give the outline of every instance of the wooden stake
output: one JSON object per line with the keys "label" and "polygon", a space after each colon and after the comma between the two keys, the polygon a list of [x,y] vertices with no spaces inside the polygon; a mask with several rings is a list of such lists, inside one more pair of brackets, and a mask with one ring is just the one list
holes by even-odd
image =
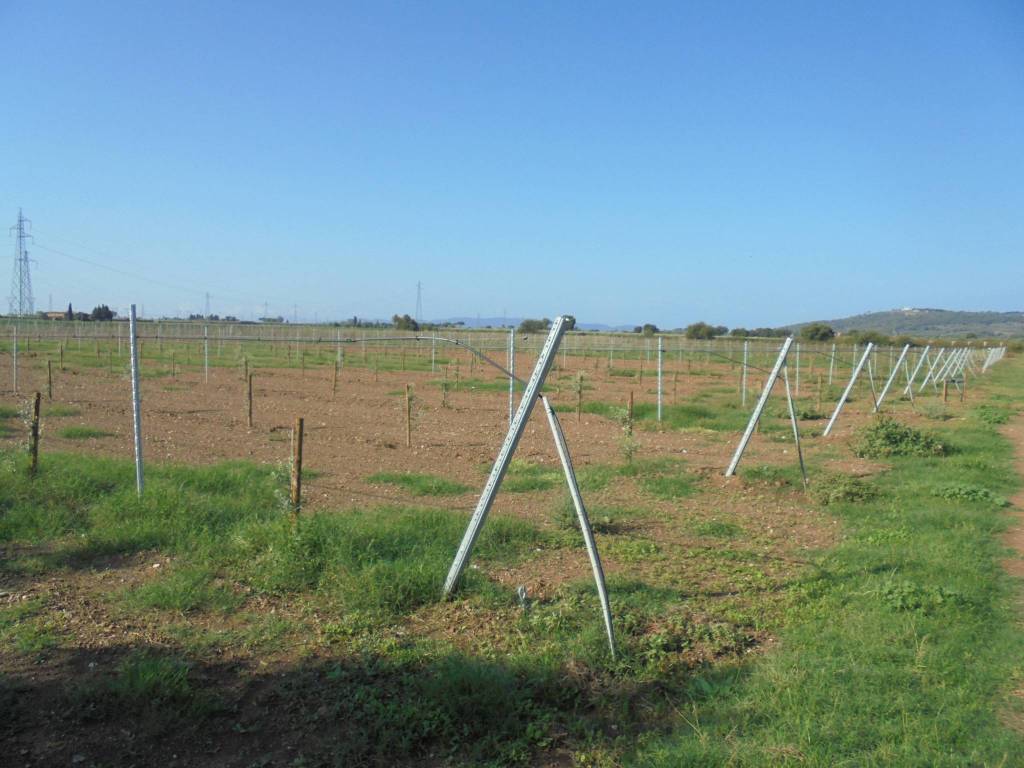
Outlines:
{"label": "wooden stake", "polygon": [[634,411],[634,395],[632,389],[629,394],[627,410],[627,420],[631,433],[632,429]]}
{"label": "wooden stake", "polygon": [[64,345],[60,343],[59,348],[59,366],[61,371],[64,372]]}
{"label": "wooden stake", "polygon": [[247,426],[252,429],[253,426],[253,375],[250,374],[247,379]]}
{"label": "wooden stake", "polygon": [[47,372],[48,394],[48,399],[52,401],[53,397],[52,369],[52,361],[49,359],[47,359]]}
{"label": "wooden stake", "polygon": [[582,371],[579,371],[577,379],[577,388],[576,386],[577,394],[577,423],[581,423],[583,392],[583,383],[584,377]]}
{"label": "wooden stake", "polygon": [[338,374],[338,364],[337,359],[334,363],[332,385],[332,398],[336,395]]}
{"label": "wooden stake", "polygon": [[944,380],[943,383],[942,396],[943,394],[943,403],[948,402],[948,380]]}
{"label": "wooden stake", "polygon": [[248,366],[247,357],[243,357],[243,380],[248,380],[249,378]]}
{"label": "wooden stake", "polygon": [[962,382],[962,386],[960,392],[960,403],[964,402],[967,386],[967,377],[968,379],[967,369],[965,368],[963,372]]}
{"label": "wooden stake", "polygon": [[298,515],[301,508],[301,485],[304,427],[304,418],[298,417],[295,422],[293,433],[291,479],[291,502],[293,514]]}
{"label": "wooden stake", "polygon": [[821,410],[822,402],[822,375],[820,372],[817,376],[817,401],[816,410],[819,411]]}
{"label": "wooden stake", "polygon": [[29,460],[29,476],[35,476],[38,466],[38,452],[39,432],[41,393],[37,392],[34,394],[30,425]]}
{"label": "wooden stake", "polygon": [[405,384],[405,389],[406,435],[406,441],[407,447],[411,447],[411,435],[412,427],[411,423],[412,409],[411,389],[409,384]]}

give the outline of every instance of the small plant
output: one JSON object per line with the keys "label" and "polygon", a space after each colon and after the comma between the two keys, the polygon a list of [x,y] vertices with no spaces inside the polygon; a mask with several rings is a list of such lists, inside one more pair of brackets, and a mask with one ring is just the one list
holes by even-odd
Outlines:
{"label": "small plant", "polygon": [[906,580],[888,579],[879,590],[879,595],[884,603],[896,611],[930,614],[944,605],[961,605],[966,603],[964,596],[959,592],[941,587],[932,587],[924,588]]}
{"label": "small plant", "polygon": [[100,438],[112,436],[112,433],[96,428],[85,426],[73,426],[61,429],[58,434],[61,438],[75,440]]}
{"label": "small plant", "polygon": [[854,447],[855,455],[866,458],[881,458],[895,456],[942,456],[949,452],[947,447],[935,436],[921,431],[888,417],[883,416],[876,419],[874,423],[860,432],[859,438]]}
{"label": "small plant", "polygon": [[969,484],[959,483],[945,486],[934,490],[932,494],[937,497],[949,500],[974,502],[991,504],[1000,507],[1007,506],[1009,502],[986,488]]}
{"label": "small plant", "polygon": [[732,539],[737,537],[743,533],[743,529],[739,525],[725,521],[713,520],[699,522],[693,526],[693,531],[699,536],[726,539]]}
{"label": "small plant", "polygon": [[811,492],[814,499],[823,506],[839,503],[858,503],[868,501],[877,497],[877,491],[875,487],[861,478],[855,476],[839,474],[819,478],[813,487]]}

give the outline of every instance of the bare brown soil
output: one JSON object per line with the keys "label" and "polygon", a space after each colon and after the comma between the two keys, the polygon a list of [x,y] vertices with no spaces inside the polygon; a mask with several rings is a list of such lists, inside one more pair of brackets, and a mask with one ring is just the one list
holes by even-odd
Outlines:
{"label": "bare brown soil", "polygon": [[[299,601],[248,600],[239,615],[191,615],[171,620],[165,615],[130,613],[112,596],[158,576],[173,564],[163,555],[145,553],[7,581],[0,586],[4,603],[43,599],[62,639],[58,649],[4,659],[2,671],[40,715],[26,731],[7,734],[0,765],[106,764],[186,766],[288,765],[300,753],[330,748],[331,741],[345,737],[317,707],[327,665],[343,662],[348,651],[336,648],[330,634],[333,617],[320,615]],[[197,371],[143,380],[144,451],[147,462],[201,464],[236,459],[282,464],[288,459],[291,424],[298,415],[305,418],[306,510],[396,503],[471,510],[507,428],[507,392],[450,388],[444,408],[436,374],[348,368],[342,371],[334,397],[330,369],[256,369],[255,427],[246,427],[244,385],[239,370],[215,367],[207,385]],[[721,476],[740,434],[702,430],[659,430],[648,423],[636,427],[637,459],[677,457],[699,478],[700,494],[671,501],[657,500],[625,478],[585,496],[589,507],[643,507],[647,513],[622,522],[632,535],[656,544],[658,556],[630,559],[610,545],[615,537],[597,534],[608,574],[650,579],[677,591],[681,600],[719,601],[740,595],[768,603],[808,567],[808,554],[834,543],[838,527],[797,488]],[[170,731],[126,716],[121,728],[116,715],[67,707],[67,683],[109,674],[130,650],[179,648],[183,635],[207,643],[187,648],[205,685],[218,688],[232,708]],[[56,376],[54,401],[43,405],[42,461],[48,451],[81,451],[125,458],[132,456],[131,387],[126,375],[100,369],[68,370]],[[427,606],[388,631],[395,643],[410,635],[434,637],[470,652],[492,653],[515,645],[512,617],[457,601]],[[525,585],[533,599],[545,600],[567,581],[589,578],[589,564],[581,546],[542,553],[512,567],[495,568],[489,576],[511,587]],[[561,413],[576,468],[623,463],[621,424],[600,416]],[[832,438],[805,436],[804,450],[830,470],[867,475],[879,466],[853,457],[846,447],[854,430],[871,418],[864,396],[849,404]],[[717,544],[695,532],[697,523],[726,519],[743,530],[743,557],[758,564],[758,581],[749,581],[710,559]],[[737,386],[736,370],[727,365],[707,364],[695,375],[670,369],[666,377],[666,404],[692,402],[704,391]],[[369,484],[367,477],[382,470],[432,473],[462,482],[473,490],[452,498],[415,498],[397,486]],[[631,390],[638,403],[654,401],[655,380],[611,377],[588,361],[584,399],[625,404]],[[492,514],[520,516],[548,528],[564,490],[500,494]],[[516,452],[519,458],[558,467],[547,423],[537,413]],[[757,433],[743,464],[792,466],[796,460],[793,443]],[[217,640],[252,623],[252,616],[287,619],[288,628],[273,645]],[[564,372],[553,371],[548,389],[555,403],[575,404],[573,360]],[[45,367],[26,355],[22,390],[45,389]],[[404,384],[413,384],[415,395],[413,445],[405,446]],[[58,431],[76,424],[112,433],[107,437],[68,441]],[[899,403],[901,418],[926,427],[930,422]],[[78,416],[46,416],[53,405],[75,408]],[[762,631],[751,636],[751,651],[772,642]],[[542,765],[566,764],[568,757],[555,749]],[[22,404],[9,390],[0,396],[0,404]],[[0,444],[24,440],[24,430],[17,430]],[[824,421],[807,421],[804,428],[820,432]],[[534,361],[521,357],[518,370],[528,370]]]}

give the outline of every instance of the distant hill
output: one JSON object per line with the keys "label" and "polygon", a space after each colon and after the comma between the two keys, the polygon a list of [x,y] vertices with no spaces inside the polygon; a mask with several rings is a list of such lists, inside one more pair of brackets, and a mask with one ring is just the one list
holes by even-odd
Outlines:
{"label": "distant hill", "polygon": [[[1024,337],[1024,312],[976,312],[921,308],[905,308],[863,314],[825,321],[837,331],[870,330],[882,332],[891,335],[906,335],[926,337],[962,337],[972,334],[979,337]],[[797,329],[809,323],[798,323],[786,327]]]}

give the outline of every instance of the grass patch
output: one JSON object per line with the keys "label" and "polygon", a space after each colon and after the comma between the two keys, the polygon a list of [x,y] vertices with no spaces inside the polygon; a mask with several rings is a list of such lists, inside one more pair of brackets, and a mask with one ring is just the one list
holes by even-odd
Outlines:
{"label": "grass patch", "polygon": [[700,521],[692,526],[692,530],[698,536],[723,539],[736,539],[744,533],[742,527],[734,523],[716,520]]}
{"label": "grass patch", "polygon": [[634,460],[620,468],[619,472],[621,476],[634,478],[640,489],[660,500],[674,500],[691,496],[699,490],[696,477],[687,473],[683,462],[675,459]]}
{"label": "grass patch", "polygon": [[548,490],[564,482],[564,477],[561,467],[554,465],[546,465],[533,463],[518,459],[513,459],[509,467],[501,486],[501,490],[517,493]]}
{"label": "grass patch", "polygon": [[87,426],[72,426],[63,428],[58,433],[59,437],[66,439],[77,440],[100,438],[113,436],[113,433]]}
{"label": "grass patch", "polygon": [[367,477],[366,482],[373,484],[385,484],[396,485],[405,489],[415,496],[444,496],[459,495],[470,491],[469,487],[457,482],[433,475],[422,473],[406,473],[380,472]]}
{"label": "grass patch", "polygon": [[51,405],[43,409],[43,417],[56,417],[60,418],[67,417],[73,417],[81,415],[81,410],[75,407],[60,405]]}
{"label": "grass patch", "polygon": [[861,503],[875,499],[878,495],[878,491],[875,486],[863,479],[855,476],[842,474],[833,474],[817,477],[811,487],[811,495],[820,504],[824,506],[841,503]]}
{"label": "grass patch", "polygon": [[6,420],[16,418],[21,415],[21,411],[17,408],[13,406],[0,405],[0,419]]}

